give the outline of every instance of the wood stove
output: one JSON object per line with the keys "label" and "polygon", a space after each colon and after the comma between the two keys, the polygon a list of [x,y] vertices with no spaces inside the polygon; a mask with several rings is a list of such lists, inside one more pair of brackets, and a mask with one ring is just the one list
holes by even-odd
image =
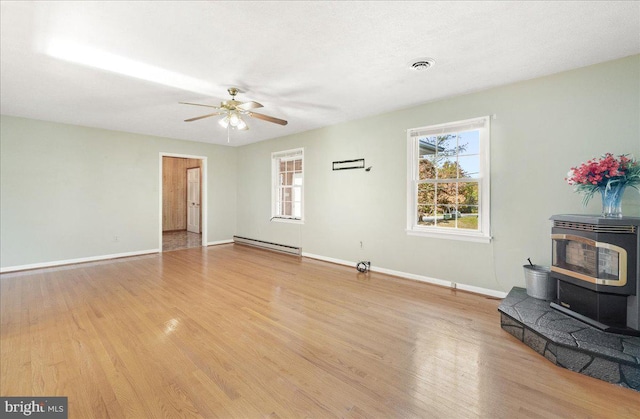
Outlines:
{"label": "wood stove", "polygon": [[572,215],[556,215],[550,218],[553,222],[552,233],[552,256],[551,277],[557,280],[557,299],[551,303],[552,307],[602,330],[610,332],[632,335],[640,335],[640,309],[639,305],[640,287],[639,269],[640,257],[640,242],[639,237],[640,217],[605,218],[594,216]]}

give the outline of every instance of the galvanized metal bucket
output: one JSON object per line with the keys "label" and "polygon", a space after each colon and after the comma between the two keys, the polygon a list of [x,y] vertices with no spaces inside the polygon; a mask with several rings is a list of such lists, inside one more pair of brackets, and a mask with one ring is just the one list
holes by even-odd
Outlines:
{"label": "galvanized metal bucket", "polygon": [[557,290],[557,283],[555,279],[550,278],[550,268],[538,265],[523,265],[525,277],[526,291],[528,295],[534,298],[546,300],[553,300],[556,298]]}

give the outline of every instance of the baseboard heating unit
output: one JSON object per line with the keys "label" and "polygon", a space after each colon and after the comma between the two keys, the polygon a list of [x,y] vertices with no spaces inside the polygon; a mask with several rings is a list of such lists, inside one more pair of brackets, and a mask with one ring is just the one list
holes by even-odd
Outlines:
{"label": "baseboard heating unit", "polygon": [[292,246],[279,244],[265,241],[236,236],[233,236],[234,243],[256,247],[271,250],[299,256],[303,253],[301,248]]}

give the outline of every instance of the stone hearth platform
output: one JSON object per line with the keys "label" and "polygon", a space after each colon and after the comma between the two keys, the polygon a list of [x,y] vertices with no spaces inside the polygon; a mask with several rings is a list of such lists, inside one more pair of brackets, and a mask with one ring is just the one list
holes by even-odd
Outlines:
{"label": "stone hearth platform", "polygon": [[501,314],[501,327],[515,337],[556,365],[574,371],[618,385],[640,391],[640,337],[608,333],[600,330],[551,308],[550,302],[528,296],[524,288],[514,287],[500,305],[498,309]]}

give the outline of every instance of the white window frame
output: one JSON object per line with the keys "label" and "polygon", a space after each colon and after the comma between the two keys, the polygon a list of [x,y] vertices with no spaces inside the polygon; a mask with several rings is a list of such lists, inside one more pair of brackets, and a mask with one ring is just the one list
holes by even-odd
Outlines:
{"label": "white window frame", "polygon": [[[489,243],[491,239],[490,217],[490,116],[476,118],[416,128],[407,130],[407,157],[408,161],[407,168],[408,172],[407,179],[407,234],[419,236]],[[423,182],[419,180],[419,140],[426,135],[443,135],[473,130],[479,130],[479,136],[480,174],[478,180],[479,193],[478,212],[478,230],[471,230],[448,227],[426,226],[418,224],[417,216],[418,184]]]}
{"label": "white window frame", "polygon": [[[287,150],[271,153],[272,166],[271,211],[271,221],[276,222],[280,222],[300,224],[304,224],[304,173],[305,169],[304,158],[304,148],[297,148],[295,149]],[[280,195],[279,172],[280,161],[297,160],[301,160],[302,172],[302,184],[300,187],[300,192],[301,196],[300,203],[301,209],[300,217],[282,215],[278,213]]]}

